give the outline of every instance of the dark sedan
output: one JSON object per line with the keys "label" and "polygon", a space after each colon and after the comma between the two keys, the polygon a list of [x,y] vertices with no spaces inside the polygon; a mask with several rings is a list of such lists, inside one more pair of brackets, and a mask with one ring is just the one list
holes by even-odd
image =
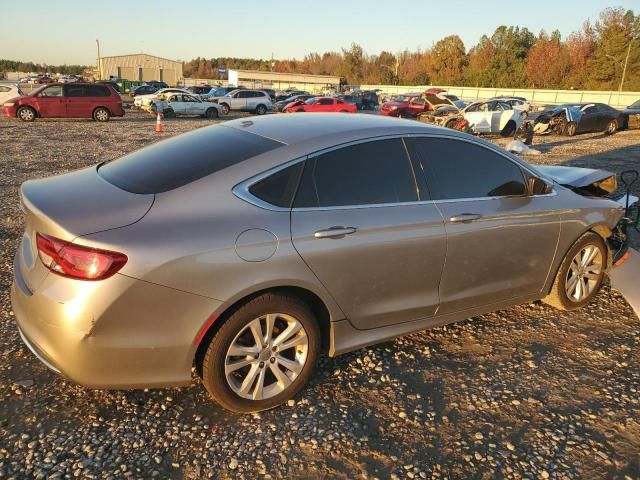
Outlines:
{"label": "dark sedan", "polygon": [[131,97],[134,97],[138,95],[146,95],[155,93],[159,90],[157,87],[150,85],[139,85],[141,86],[134,87],[131,89],[130,94]]}
{"label": "dark sedan", "polygon": [[640,100],[638,100],[627,107],[622,113],[626,116],[627,124],[627,128],[635,129],[640,128]]}
{"label": "dark sedan", "polygon": [[536,132],[541,133],[551,132],[571,136],[582,133],[603,131],[607,134],[613,134],[619,129],[626,127],[627,117],[624,113],[608,105],[601,103],[577,103],[561,105],[541,113],[536,120]]}

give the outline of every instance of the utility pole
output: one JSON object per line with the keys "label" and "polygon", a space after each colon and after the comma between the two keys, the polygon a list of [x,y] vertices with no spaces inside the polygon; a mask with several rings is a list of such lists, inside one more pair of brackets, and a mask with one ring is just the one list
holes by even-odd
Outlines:
{"label": "utility pole", "polygon": [[100,40],[96,39],[97,50],[98,64],[98,70],[99,80],[102,80],[102,70],[101,65],[100,46],[99,41]]}
{"label": "utility pole", "polygon": [[629,58],[632,44],[635,39],[632,37],[629,42],[629,44],[624,64],[621,80],[619,88],[619,93],[621,93],[623,89],[624,82]]}

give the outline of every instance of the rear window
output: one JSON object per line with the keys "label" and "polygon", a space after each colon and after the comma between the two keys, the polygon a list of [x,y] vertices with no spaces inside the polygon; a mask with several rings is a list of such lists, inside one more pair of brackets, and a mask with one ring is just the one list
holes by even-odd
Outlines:
{"label": "rear window", "polygon": [[110,162],[98,166],[98,173],[108,182],[124,190],[139,194],[149,194],[169,191],[187,184],[247,159],[282,146],[282,143],[233,128],[221,126],[210,126],[147,147]]}

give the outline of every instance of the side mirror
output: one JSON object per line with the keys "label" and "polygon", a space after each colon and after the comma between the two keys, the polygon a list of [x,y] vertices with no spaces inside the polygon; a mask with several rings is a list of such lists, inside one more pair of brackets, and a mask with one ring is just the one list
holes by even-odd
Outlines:
{"label": "side mirror", "polygon": [[551,190],[552,186],[542,179],[541,178],[533,176],[529,178],[529,190],[532,195],[543,195],[549,193]]}

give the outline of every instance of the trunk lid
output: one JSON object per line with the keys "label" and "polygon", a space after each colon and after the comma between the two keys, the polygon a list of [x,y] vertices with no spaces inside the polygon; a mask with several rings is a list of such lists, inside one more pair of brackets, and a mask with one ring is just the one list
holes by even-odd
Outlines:
{"label": "trunk lid", "polygon": [[25,230],[15,260],[15,272],[32,292],[37,288],[48,272],[47,268],[39,261],[36,243],[36,233],[41,232],[70,242],[78,237],[98,232],[127,226],[140,220],[151,208],[154,198],[154,194],[136,194],[125,191],[109,183],[98,175],[96,167],[94,166],[63,175],[25,182],[20,188],[20,206],[25,218]]}

